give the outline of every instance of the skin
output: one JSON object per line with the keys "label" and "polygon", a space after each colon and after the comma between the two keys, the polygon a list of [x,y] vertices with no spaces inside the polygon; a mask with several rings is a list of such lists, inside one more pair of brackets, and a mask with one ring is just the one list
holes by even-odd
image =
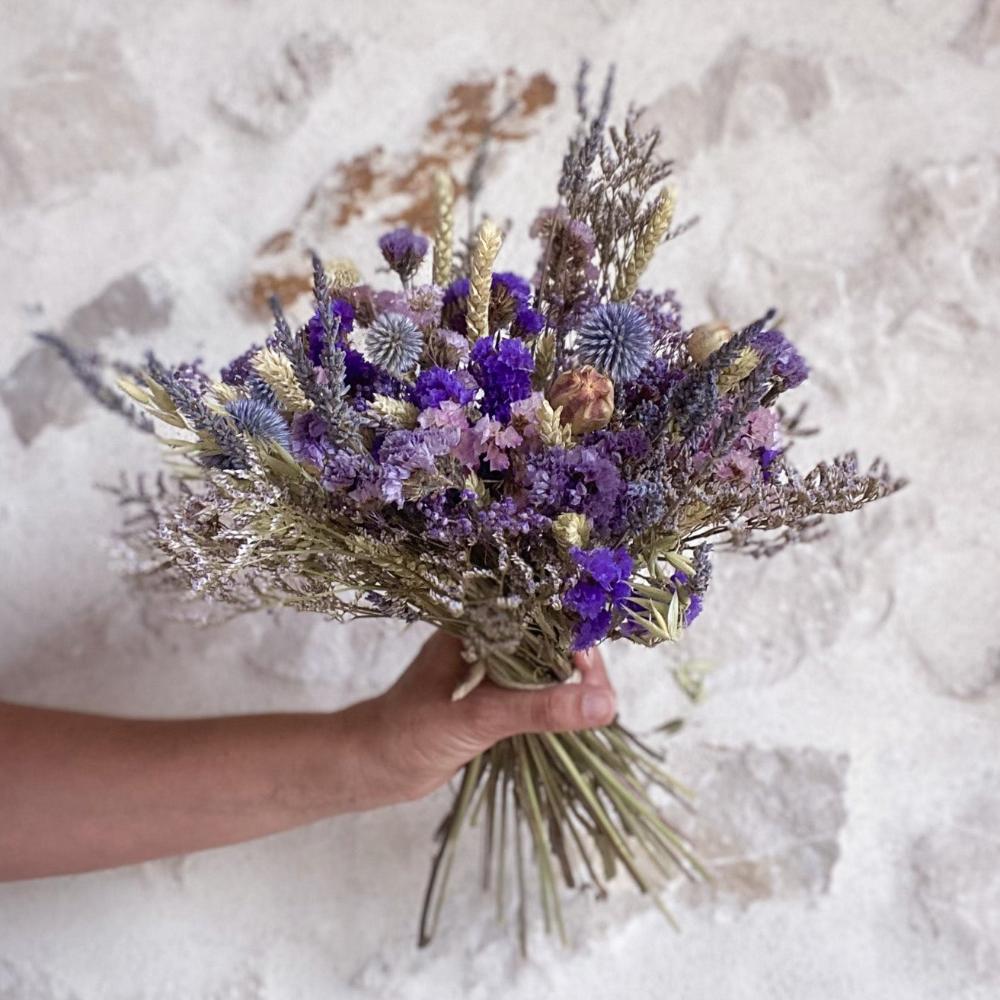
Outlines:
{"label": "skin", "polygon": [[0,703],[0,880],[15,880],[107,868],[240,842],[348,812],[364,811],[423,797],[449,780],[466,762],[501,739],[520,733],[582,729],[608,724],[615,715],[615,698],[599,652],[575,655],[582,682],[531,692],[504,691],[486,682],[460,702],[449,697],[466,670],[457,640],[439,631],[430,638],[398,681],[382,695],[333,713],[297,713],[172,720],[136,720]]}

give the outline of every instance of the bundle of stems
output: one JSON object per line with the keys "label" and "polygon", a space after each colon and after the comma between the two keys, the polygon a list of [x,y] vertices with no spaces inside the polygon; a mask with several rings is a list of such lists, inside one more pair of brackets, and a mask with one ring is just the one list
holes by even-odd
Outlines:
{"label": "bundle of stems", "polygon": [[[661,767],[663,757],[616,721],[607,727],[576,732],[528,734],[505,739],[464,766],[452,805],[437,832],[438,844],[422,906],[418,941],[422,947],[430,943],[437,927],[460,835],[465,827],[481,825],[483,833],[483,889],[495,889],[498,920],[506,914],[508,884],[512,878],[516,889],[518,937],[522,952],[527,950],[529,899],[528,863],[536,868],[539,901],[545,929],[566,941],[559,881],[569,890],[591,884],[601,899],[607,895],[605,885],[622,867],[642,893],[647,893],[672,925],[674,920],[658,895],[657,881],[679,872],[695,881],[708,878],[685,836],[661,814],[650,793],[657,787],[689,810],[691,793]],[[569,670],[561,663],[548,666],[513,656],[491,660],[486,674],[497,685],[521,689],[547,683],[567,683]]]}

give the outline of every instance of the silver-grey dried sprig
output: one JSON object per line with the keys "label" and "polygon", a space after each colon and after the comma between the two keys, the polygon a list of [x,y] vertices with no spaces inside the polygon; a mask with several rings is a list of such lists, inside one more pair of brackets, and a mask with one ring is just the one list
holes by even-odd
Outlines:
{"label": "silver-grey dried sprig", "polygon": [[[344,351],[336,342],[339,329],[339,316],[331,317],[328,305],[326,310],[327,322],[324,326],[324,345],[320,361],[325,376],[322,382],[317,379],[314,365],[307,351],[308,326],[293,334],[278,300],[273,296],[270,302],[275,321],[272,339],[276,347],[288,357],[295,377],[304,394],[313,404],[316,413],[326,424],[329,437],[344,447],[353,450],[361,450],[363,443],[360,432],[361,418],[350,404],[345,378],[346,370]],[[317,284],[317,301],[324,297],[329,304],[329,288],[320,280]]]}
{"label": "silver-grey dried sprig", "polygon": [[203,462],[225,465],[235,469],[246,469],[251,465],[252,457],[244,440],[233,421],[211,410],[187,382],[179,378],[159,361],[151,351],[146,354],[146,368],[151,378],[161,387],[192,430],[208,435],[214,442],[218,450],[216,455],[204,455]]}
{"label": "silver-grey dried sprig", "polygon": [[55,351],[65,363],[79,384],[104,408],[119,415],[135,428],[145,433],[154,433],[155,429],[153,422],[125,398],[122,393],[113,391],[103,380],[100,373],[104,366],[103,360],[97,355],[85,355],[55,333],[44,331],[35,334],[35,338]]}

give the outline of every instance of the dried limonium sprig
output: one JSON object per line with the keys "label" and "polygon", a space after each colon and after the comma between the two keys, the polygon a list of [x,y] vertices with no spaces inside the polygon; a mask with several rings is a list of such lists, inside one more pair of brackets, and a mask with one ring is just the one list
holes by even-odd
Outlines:
{"label": "dried limonium sprig", "polygon": [[[383,236],[379,249],[404,286],[377,292],[347,265],[325,268],[313,254],[313,314],[294,331],[277,301],[267,343],[241,353],[213,382],[194,364],[170,368],[149,354],[142,370],[122,370],[119,385],[166,435],[182,465],[156,492],[122,487],[129,538],[148,577],[242,611],[281,605],[341,619],[386,617],[430,623],[463,639],[469,668],[453,692],[460,699],[483,681],[514,689],[564,683],[573,676],[572,655],[610,638],[651,646],[681,638],[708,601],[712,558],[729,550],[761,557],[821,535],[827,518],[889,495],[902,485],[879,461],[864,469],[851,453],[798,472],[790,454],[802,417],[784,409],[784,396],[808,378],[808,367],[771,310],[744,326],[712,320],[687,329],[673,291],[641,287],[653,254],[669,235],[675,197],[663,185],[671,166],[659,153],[659,134],[641,132],[633,109],[621,129],[609,128],[612,74],[591,112],[583,72],[577,90],[579,121],[564,160],[556,204],[536,214],[531,229],[541,250],[532,280],[496,267],[504,236],[488,219],[474,230],[465,255],[454,253],[454,187],[443,172],[435,179],[432,285],[412,285],[431,241],[405,228]],[[512,874],[520,895],[518,935],[526,940],[530,858],[545,926],[562,933],[558,884],[603,886],[619,870],[651,895],[669,872],[701,877],[692,847],[654,802],[651,786],[685,802],[687,796],[652,751],[617,723],[588,732],[520,736],[500,743],[464,768],[454,804],[443,824],[420,922],[421,944],[433,935],[460,831],[475,819],[486,830],[487,870],[501,894]],[[148,419],[105,387],[95,362],[48,338],[96,398],[144,430]],[[486,146],[483,142],[467,190],[481,190]]]}

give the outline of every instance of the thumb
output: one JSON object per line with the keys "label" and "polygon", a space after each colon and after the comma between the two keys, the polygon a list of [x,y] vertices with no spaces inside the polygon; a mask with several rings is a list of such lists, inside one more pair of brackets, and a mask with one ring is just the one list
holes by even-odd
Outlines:
{"label": "thumb", "polygon": [[473,724],[477,730],[476,737],[490,744],[508,737],[524,733],[556,732],[592,728],[609,724],[613,721],[616,711],[616,700],[614,690],[605,683],[563,684],[535,692],[507,691],[495,688],[474,693],[481,694]]}

